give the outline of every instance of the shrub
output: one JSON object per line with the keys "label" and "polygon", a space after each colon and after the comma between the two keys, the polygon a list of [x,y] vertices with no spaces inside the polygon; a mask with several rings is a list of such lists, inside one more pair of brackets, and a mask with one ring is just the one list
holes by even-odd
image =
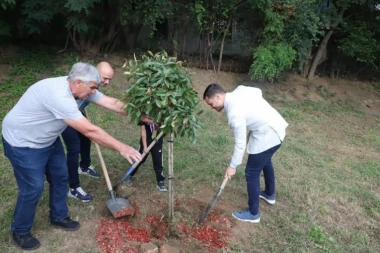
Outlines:
{"label": "shrub", "polygon": [[254,61],[250,68],[249,74],[253,80],[262,80],[267,79],[272,83],[274,79],[278,78],[283,71],[291,67],[293,60],[295,59],[296,51],[287,44],[279,43],[279,44],[268,46],[260,46],[254,51],[253,57]]}

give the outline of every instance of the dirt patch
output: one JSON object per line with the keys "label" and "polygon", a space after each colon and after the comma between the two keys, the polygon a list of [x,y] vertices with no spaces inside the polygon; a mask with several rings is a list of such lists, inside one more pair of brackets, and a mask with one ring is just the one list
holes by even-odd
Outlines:
{"label": "dirt patch", "polygon": [[0,80],[2,80],[8,77],[9,77],[9,71],[11,70],[11,66],[6,64],[0,64]]}

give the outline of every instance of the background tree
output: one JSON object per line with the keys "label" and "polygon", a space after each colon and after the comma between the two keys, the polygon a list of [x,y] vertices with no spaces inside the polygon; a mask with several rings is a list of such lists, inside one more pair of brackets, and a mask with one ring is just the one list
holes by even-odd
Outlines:
{"label": "background tree", "polygon": [[267,1],[263,0],[261,1],[255,1],[252,3],[252,7],[260,10],[264,18],[265,26],[263,29],[262,38],[259,46],[254,50],[253,57],[254,63],[252,64],[249,72],[252,79],[262,80],[267,79],[272,82],[275,79],[279,77],[281,73],[292,66],[296,51],[292,47],[285,39],[284,32],[285,23],[294,15],[294,4],[289,4],[281,2]]}
{"label": "background tree", "polygon": [[[28,41],[28,44],[47,44],[62,47],[61,53],[71,48],[82,54],[104,54],[117,50],[135,50],[139,48],[143,50],[166,50],[184,60],[186,64],[220,71],[223,67],[223,59],[237,59],[246,66],[250,66],[250,74],[253,79],[275,80],[291,68],[306,77],[313,78],[316,72],[324,73],[327,68],[332,73],[337,69],[344,69],[348,73],[358,73],[357,69],[364,69],[366,73],[377,72],[379,36],[379,0],[288,0],[284,1],[270,0],[196,0],[192,1],[176,0],[88,0],[84,1],[68,0],[0,0],[0,44]],[[150,37],[145,35],[149,29]]]}
{"label": "background tree", "polygon": [[356,0],[339,0],[335,1],[328,1],[328,8],[330,9],[329,14],[331,15],[330,18],[331,19],[330,24],[325,24],[326,32],[320,41],[318,48],[312,60],[311,64],[310,69],[306,70],[308,79],[313,79],[317,66],[323,62],[327,57],[323,57],[323,55],[327,55],[326,49],[331,38],[334,33],[338,28],[344,21],[346,11],[351,7],[355,8],[361,5],[363,5],[367,2],[372,2],[374,1]]}
{"label": "background tree", "polygon": [[10,29],[11,31],[11,26],[9,23],[2,19],[2,17],[4,17],[6,11],[15,7],[16,3],[16,0],[0,0],[0,36],[10,36],[11,34]]}
{"label": "background tree", "polygon": [[157,24],[163,23],[173,12],[173,6],[172,1],[168,0],[144,0],[142,1],[130,0],[128,1],[123,1],[123,7],[121,20],[128,48],[132,49],[136,48],[137,38],[141,29],[143,25],[148,25],[151,29],[151,36],[153,36],[157,30]]}

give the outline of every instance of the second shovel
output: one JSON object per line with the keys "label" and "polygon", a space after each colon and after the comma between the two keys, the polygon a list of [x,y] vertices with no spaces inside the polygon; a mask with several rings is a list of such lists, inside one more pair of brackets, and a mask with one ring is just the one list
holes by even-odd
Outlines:
{"label": "second shovel", "polygon": [[199,218],[198,224],[201,224],[206,218],[208,214],[216,202],[218,198],[221,194],[229,178],[225,177],[216,195],[215,194],[204,209]]}

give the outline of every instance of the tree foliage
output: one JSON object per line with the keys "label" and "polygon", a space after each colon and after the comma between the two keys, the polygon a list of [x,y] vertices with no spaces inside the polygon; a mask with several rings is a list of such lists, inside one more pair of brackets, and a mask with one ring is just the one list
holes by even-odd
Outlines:
{"label": "tree foliage", "polygon": [[254,61],[251,67],[249,72],[252,79],[257,80],[263,80],[267,79],[272,82],[281,75],[284,69],[290,68],[295,57],[296,51],[288,45],[279,43],[281,44],[270,46],[259,46],[255,51],[253,55]]}
{"label": "tree foliage", "polygon": [[7,9],[9,9],[14,8],[16,4],[16,0],[0,0],[0,37],[3,36],[11,36],[11,24],[8,23],[10,22],[7,22],[1,19]]}
{"label": "tree foliage", "polygon": [[282,72],[291,67],[294,60],[296,52],[292,47],[285,39],[284,31],[286,22],[296,13],[294,11],[295,5],[281,2],[265,1],[257,1],[255,8],[258,8],[262,12],[266,24],[263,30],[262,43],[254,50],[253,57],[253,64],[251,65],[249,73],[253,79],[263,80],[267,79],[272,82],[275,79],[279,77]]}
{"label": "tree foliage", "polygon": [[380,53],[380,49],[376,40],[374,31],[369,29],[366,23],[360,21],[350,26],[350,30],[347,36],[343,38],[340,42],[339,50],[344,54],[353,58],[360,62],[368,64],[375,64],[376,59],[378,54]]}
{"label": "tree foliage", "polygon": [[[196,0],[192,1],[174,0],[45,0],[0,0],[0,30],[1,44],[5,41],[46,41],[63,45],[66,38],[66,45],[62,52],[71,47],[82,53],[110,53],[114,48],[166,50],[183,60],[197,58],[201,67],[216,69],[220,69],[222,59],[227,51],[232,57],[254,59],[255,63],[250,68],[251,74],[256,77],[272,79],[290,67],[298,71],[313,75],[317,66],[324,62],[329,67],[333,61],[340,61],[339,54],[359,65],[378,66],[380,61],[379,50],[379,0],[242,0]],[[292,60],[291,64],[274,64],[273,57],[261,57],[260,55],[271,55],[279,47],[286,49],[281,55],[281,59]],[[149,42],[138,40],[140,31],[150,27]],[[219,64],[215,63],[219,55]],[[240,52],[233,52],[238,47]]]}
{"label": "tree foliage", "polygon": [[175,57],[169,57],[167,53],[164,51],[154,55],[150,52],[142,56],[141,60],[137,61],[131,60],[126,68],[126,75],[131,84],[127,91],[127,102],[126,106],[129,116],[133,121],[138,122],[142,113],[149,115],[154,119],[154,122],[161,123],[160,129],[165,133],[171,133],[182,136],[187,135],[195,142],[197,131],[200,127],[200,123],[198,119],[195,115],[197,105],[200,101],[197,94],[194,90],[191,83],[190,74],[186,68],[182,67],[182,62],[177,62]]}

